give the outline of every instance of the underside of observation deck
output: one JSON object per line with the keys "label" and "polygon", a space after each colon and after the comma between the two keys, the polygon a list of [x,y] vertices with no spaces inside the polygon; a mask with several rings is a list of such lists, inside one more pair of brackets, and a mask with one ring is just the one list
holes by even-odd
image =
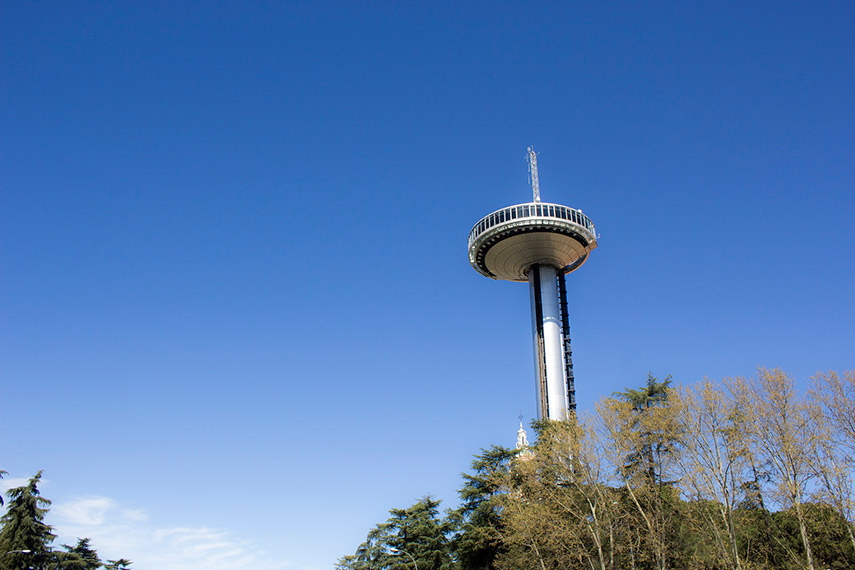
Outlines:
{"label": "underside of observation deck", "polygon": [[558,268],[565,274],[581,266],[587,258],[591,245],[587,239],[573,228],[539,225],[520,225],[497,232],[482,242],[475,252],[473,264],[478,271],[487,276],[496,279],[525,282],[529,280],[528,271],[532,265],[548,265]]}

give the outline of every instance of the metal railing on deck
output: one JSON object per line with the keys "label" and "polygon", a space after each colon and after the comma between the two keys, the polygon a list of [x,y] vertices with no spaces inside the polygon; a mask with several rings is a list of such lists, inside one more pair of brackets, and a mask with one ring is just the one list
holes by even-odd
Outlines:
{"label": "metal railing on deck", "polygon": [[535,202],[507,207],[487,215],[478,222],[469,233],[469,248],[480,235],[497,225],[508,222],[538,219],[552,219],[565,220],[581,226],[596,236],[595,226],[591,220],[579,210],[556,204]]}

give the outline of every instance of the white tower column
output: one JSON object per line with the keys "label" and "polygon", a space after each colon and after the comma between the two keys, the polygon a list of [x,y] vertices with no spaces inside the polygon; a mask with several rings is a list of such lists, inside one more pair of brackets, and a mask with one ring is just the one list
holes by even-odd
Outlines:
{"label": "white tower column", "polygon": [[530,270],[529,279],[530,287],[536,378],[538,402],[538,415],[540,419],[563,420],[568,417],[567,400],[567,385],[565,374],[563,340],[557,280],[558,276],[557,269],[547,265],[533,265]]}

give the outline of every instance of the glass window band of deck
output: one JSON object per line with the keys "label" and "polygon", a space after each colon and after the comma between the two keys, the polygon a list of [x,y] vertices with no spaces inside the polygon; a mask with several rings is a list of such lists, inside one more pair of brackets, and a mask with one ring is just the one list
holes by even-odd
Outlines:
{"label": "glass window band of deck", "polygon": [[593,222],[579,210],[556,204],[538,203],[527,204],[511,206],[494,212],[483,218],[474,226],[469,235],[469,245],[483,232],[499,224],[519,219],[555,218],[569,221],[582,226],[589,230],[592,234],[596,235],[595,228]]}

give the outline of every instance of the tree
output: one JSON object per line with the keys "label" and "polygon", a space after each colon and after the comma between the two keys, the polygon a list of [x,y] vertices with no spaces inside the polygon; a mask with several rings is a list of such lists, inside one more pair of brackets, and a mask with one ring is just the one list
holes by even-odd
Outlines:
{"label": "tree", "polygon": [[760,368],[756,382],[736,381],[733,386],[741,408],[746,411],[746,425],[751,444],[757,456],[767,465],[774,478],[774,493],[786,508],[792,508],[796,516],[808,570],[814,570],[815,566],[804,508],[807,482],[813,477],[810,452],[815,447],[816,433],[805,403],[796,397],[792,378],[779,369],[768,370]]}
{"label": "tree", "polygon": [[108,563],[104,565],[105,570],[129,570],[132,563],[130,560],[122,558],[116,560],[108,560]]}
{"label": "tree", "polygon": [[747,449],[739,435],[741,424],[735,403],[728,393],[705,378],[699,385],[675,391],[672,403],[679,419],[683,451],[677,458],[683,491],[689,498],[702,504],[702,508],[694,509],[702,518],[701,522],[715,542],[719,556],[729,566],[738,570],[742,568],[738,547],[734,511],[745,482],[744,474],[748,466]]}
{"label": "tree", "polygon": [[587,568],[606,570],[614,564],[614,542],[615,492],[603,483],[603,466],[596,433],[586,422],[572,418],[565,421],[542,421],[537,424],[538,438],[532,454],[516,462],[506,477],[507,492],[501,496],[503,524],[502,533],[506,548],[500,561],[508,568],[563,568],[583,565]]}
{"label": "tree", "polygon": [[404,570],[413,567],[408,555],[392,553],[392,548],[404,552],[413,557],[420,570],[452,570],[452,560],[449,538],[451,527],[448,521],[440,518],[438,508],[441,502],[428,496],[407,509],[390,509],[391,517],[384,523],[378,525],[368,533],[367,540],[358,547],[355,554],[343,557],[338,562],[336,567],[340,570]]}
{"label": "tree", "polygon": [[842,376],[834,371],[815,376],[815,390],[813,394],[821,404],[831,424],[833,425],[842,447],[847,450],[847,460],[855,463],[855,371],[844,372]]}
{"label": "tree", "polygon": [[103,565],[96,551],[91,547],[89,538],[79,538],[77,543],[74,547],[67,545],[63,545],[67,552],[60,553],[61,565],[63,569],[74,570],[96,570]]}
{"label": "tree", "polygon": [[[604,452],[613,464],[620,484],[626,490],[626,501],[640,519],[637,526],[640,553],[649,553],[651,557],[650,566],[662,570],[668,565],[667,559],[678,554],[678,545],[673,540],[676,530],[671,523],[678,516],[675,507],[677,497],[674,487],[666,478],[680,440],[679,427],[673,408],[669,403],[670,376],[660,382],[649,373],[646,385],[639,390],[629,389],[599,402],[597,407]],[[637,559],[633,550],[630,561],[631,565],[645,566],[648,562]]]}
{"label": "tree", "polygon": [[855,516],[855,498],[853,498],[853,468],[855,468],[855,371],[845,372],[842,377],[832,371],[826,374],[818,374],[814,379],[814,386],[810,393],[810,401],[818,403],[811,406],[812,419],[817,435],[814,452],[812,456],[814,471],[821,484],[818,499],[831,505],[846,523],[847,532],[851,545],[855,550],[855,534],[852,521]]}
{"label": "tree", "polygon": [[646,385],[639,390],[628,389],[623,392],[615,393],[614,396],[627,402],[635,413],[632,417],[630,428],[637,431],[637,449],[631,450],[626,459],[626,468],[632,470],[641,468],[646,470],[650,481],[655,483],[661,480],[662,456],[670,452],[675,439],[666,436],[662,430],[652,422],[644,421],[654,414],[656,409],[662,408],[667,404],[671,379],[670,375],[660,382],[649,372]]}
{"label": "tree", "polygon": [[[820,569],[847,570],[855,567],[855,553],[846,537],[845,522],[829,505],[818,503],[804,503],[802,507],[804,523],[811,538],[810,545],[815,566]],[[776,532],[777,547],[780,551],[777,562],[772,568],[787,570],[802,570],[805,566],[805,552],[800,529],[802,523],[794,508],[789,508],[772,514]]]}
{"label": "tree", "polygon": [[463,474],[464,485],[458,492],[462,502],[461,506],[449,515],[456,529],[452,542],[451,547],[462,570],[495,570],[497,557],[504,551],[501,536],[503,528],[498,499],[503,492],[502,483],[510,468],[511,462],[517,452],[500,446],[494,446],[475,457],[472,463],[473,474]]}
{"label": "tree", "polygon": [[[55,538],[52,527],[44,523],[44,518],[51,501],[40,496],[38,486],[43,472],[39,471],[35,476],[30,479],[27,485],[11,489],[6,492],[9,502],[7,511],[0,519],[0,552],[7,553],[0,560],[0,570],[21,570],[33,567],[40,568],[46,565],[50,558],[50,544]],[[16,552],[22,550],[30,551],[26,553]]]}

